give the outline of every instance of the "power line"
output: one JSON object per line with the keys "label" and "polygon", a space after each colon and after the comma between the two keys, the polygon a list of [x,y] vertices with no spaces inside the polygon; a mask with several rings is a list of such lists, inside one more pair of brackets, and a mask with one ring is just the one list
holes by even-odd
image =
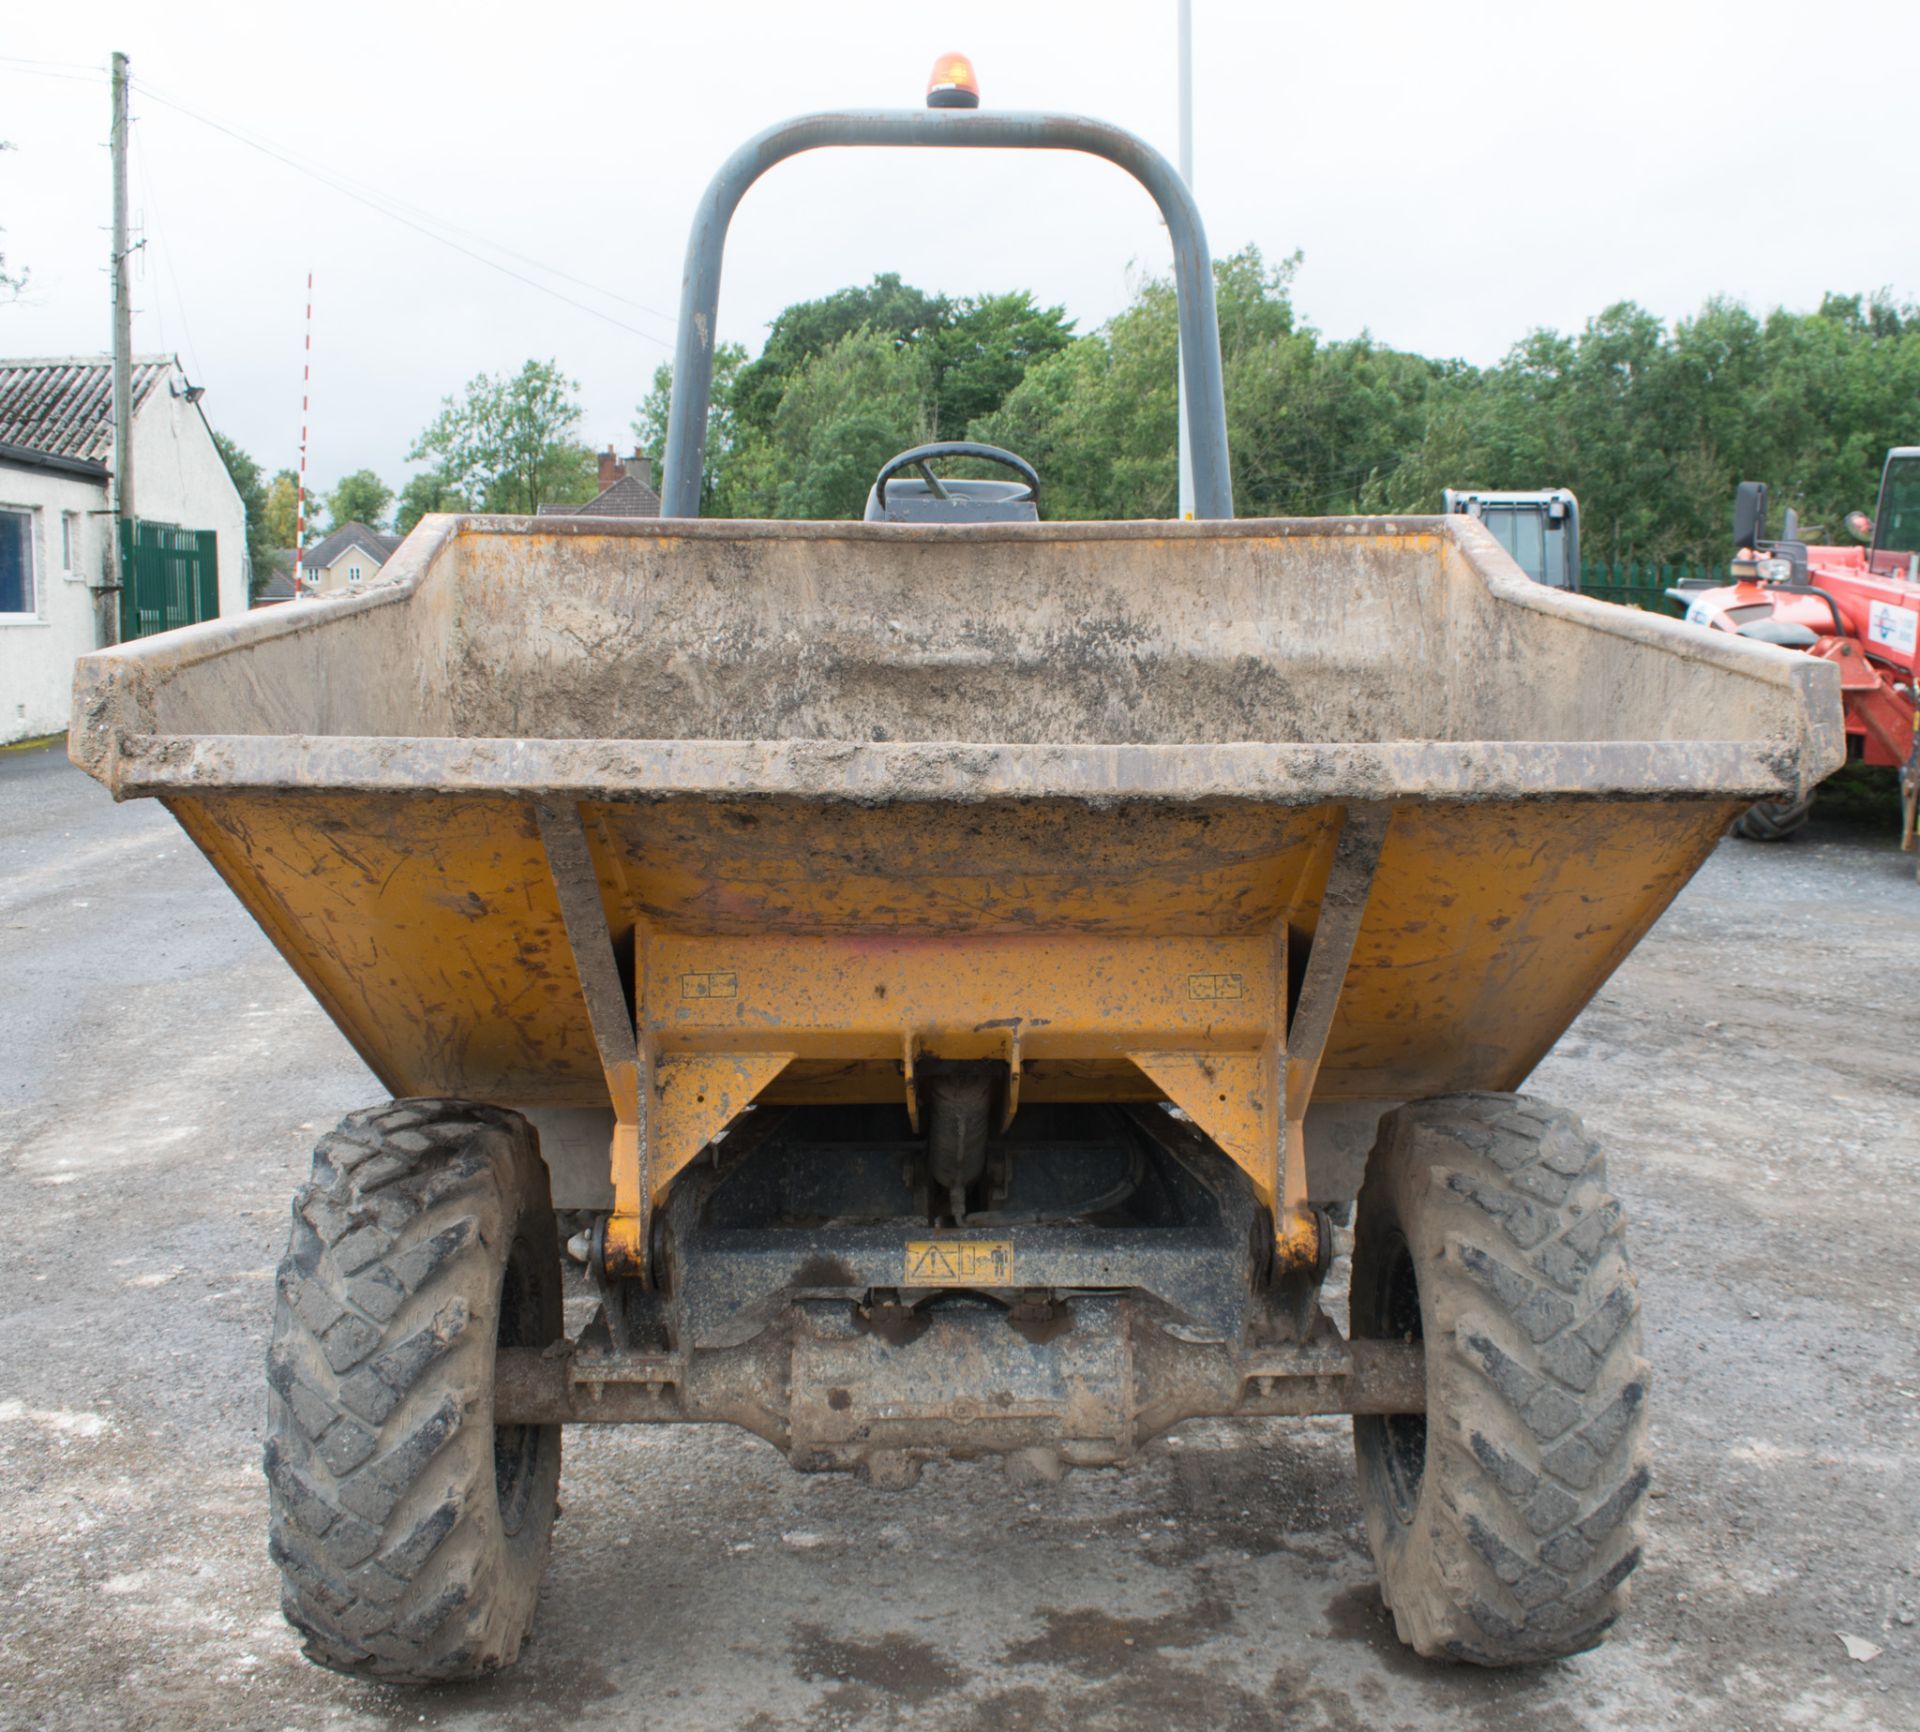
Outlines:
{"label": "power line", "polygon": [[27,67],[66,68],[90,72],[102,78],[107,76],[105,69],[94,63],[38,58],[10,55],[0,55],[0,63]]}
{"label": "power line", "polygon": [[439,214],[336,171],[328,171],[336,181],[433,227],[467,239],[601,296],[661,320],[671,329],[675,322],[672,316],[652,306],[561,269],[541,258],[518,251],[491,237],[450,221]]}
{"label": "power line", "polygon": [[[518,251],[487,235],[465,228],[434,212],[394,195],[383,187],[372,186],[336,170],[316,170],[308,158],[305,171],[326,177],[329,183],[354,192],[433,227],[467,239],[568,282],[662,320],[671,328],[673,317],[652,306],[568,272],[543,259]],[[194,118],[217,124],[255,147],[298,161],[298,153],[283,151],[245,129],[195,114]],[[185,113],[193,113],[176,99],[160,98]]]}
{"label": "power line", "polygon": [[[415,220],[389,196],[371,194],[334,172],[320,169],[236,128],[193,109],[142,81],[141,88],[149,98],[290,168],[444,246],[511,279],[611,325],[664,348],[672,347],[667,338],[633,325],[460,243],[429,223],[440,219]],[[520,258],[542,270],[659,317],[655,310],[575,277],[487,240],[480,243]]]}
{"label": "power line", "polygon": [[101,85],[109,82],[108,74],[96,68],[70,71],[54,69],[63,66],[81,67],[83,63],[35,62],[9,56],[0,56],[0,65],[21,75]]}
{"label": "power line", "polygon": [[[335,171],[328,171],[170,97],[145,81],[137,81],[145,94],[165,106],[237,141],[436,242],[511,279],[662,348],[672,348],[671,338],[636,326],[553,288],[451,238],[458,234],[554,277],[672,325],[672,319],[659,309],[588,280],[382,192],[376,192]],[[0,65],[24,74],[99,85],[108,82],[106,73],[81,62],[37,60],[0,54]]]}

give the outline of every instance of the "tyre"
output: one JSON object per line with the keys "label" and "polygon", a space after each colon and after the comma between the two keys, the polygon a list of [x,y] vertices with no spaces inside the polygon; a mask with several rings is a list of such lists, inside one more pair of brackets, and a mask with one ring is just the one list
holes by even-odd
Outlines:
{"label": "tyre", "polygon": [[265,1463],[270,1492],[270,1553],[283,1574],[283,1609],[313,1661],[339,1671],[403,1683],[471,1678],[514,1662],[531,1622],[556,1508],[562,1428],[493,1424],[495,1348],[546,1346],[562,1333],[561,1267],[548,1182],[532,1128],[515,1113],[453,1100],[404,1100],[351,1115],[317,1145],[310,1181],[296,1194],[288,1253],[278,1272]]}
{"label": "tyre", "polygon": [[1802,828],[1810,817],[1814,801],[1814,796],[1810,793],[1795,799],[1757,802],[1735,819],[1731,827],[1732,834],[1748,841],[1769,842],[1784,840]]}
{"label": "tyre", "polygon": [[1622,1247],[1622,1211],[1605,1189],[1603,1157],[1574,1116],[1514,1095],[1449,1096],[1404,1107],[1384,1118],[1358,1201],[1352,1276],[1352,1330],[1355,1338],[1421,1340],[1426,1351],[1426,1415],[1355,1418],[1360,1496],[1385,1598],[1401,1639],[1420,1654],[1498,1666],[1558,1658],[1595,1646],[1626,1607],[1628,1578],[1641,1557],[1648,1368],[1641,1356],[1638,1293]]}

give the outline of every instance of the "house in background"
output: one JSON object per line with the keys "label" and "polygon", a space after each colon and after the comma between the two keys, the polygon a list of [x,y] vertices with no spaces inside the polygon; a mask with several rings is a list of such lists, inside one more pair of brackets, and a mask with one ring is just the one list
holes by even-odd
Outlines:
{"label": "house in background", "polygon": [[295,598],[296,592],[293,577],[292,549],[273,550],[269,556],[269,570],[266,578],[253,589],[251,605],[256,608],[282,604]]}
{"label": "house in background", "polygon": [[248,608],[244,510],[199,405],[201,389],[189,384],[175,356],[149,355],[133,360],[134,501],[139,517],[129,588],[120,592],[110,489],[114,463],[110,363],[103,357],[0,359],[0,743],[65,732],[69,719],[74,660],[115,637],[126,638]]}
{"label": "house in background", "polygon": [[611,446],[598,455],[600,493],[592,500],[578,504],[544,504],[539,507],[539,515],[649,517],[660,516],[661,501],[652,484],[650,459],[637,450],[627,459],[617,458]]}
{"label": "house in background", "polygon": [[[354,590],[373,580],[401,543],[402,536],[384,533],[357,521],[351,521],[305,549],[301,562],[301,595],[339,594]],[[275,552],[273,577],[258,599],[263,603],[291,599],[295,550],[283,549]]]}
{"label": "house in background", "polygon": [[[305,550],[299,596],[347,593],[371,581],[404,539],[352,521]],[[650,459],[638,451],[622,460],[611,446],[598,454],[599,493],[591,501],[575,504],[542,504],[538,515],[658,517],[661,502],[652,484]],[[255,606],[281,605],[296,598],[293,549],[278,549],[273,556],[273,568],[254,601]]]}
{"label": "house in background", "polygon": [[279,605],[300,596],[349,593],[372,580],[404,539],[353,520],[307,548],[301,563],[301,583],[297,592],[294,581],[295,549],[275,549],[271,556],[271,569],[253,597],[253,607]]}

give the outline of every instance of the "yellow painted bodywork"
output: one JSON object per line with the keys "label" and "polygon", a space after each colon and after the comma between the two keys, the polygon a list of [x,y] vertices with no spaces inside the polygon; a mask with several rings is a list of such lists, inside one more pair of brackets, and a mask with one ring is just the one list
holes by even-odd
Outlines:
{"label": "yellow painted bodywork", "polygon": [[644,1256],[644,1223],[681,1170],[748,1102],[908,1101],[917,1057],[1003,1059],[1015,1101],[1166,1098],[1181,1107],[1250,1177],[1286,1246],[1306,1204],[1301,1122],[1312,1101],[1416,1098],[1464,1087],[1516,1087],[1697,867],[1741,801],[1411,801],[1393,809],[1322,1060],[1290,1071],[1285,1032],[1344,814],[1337,805],[1018,802],[857,805],[771,799],[587,803],[580,808],[611,943],[631,961],[637,1049],[632,1069],[602,1065],[531,804],[511,797],[287,792],[172,795],[168,804],[369,1063],[395,1094],[456,1094],[512,1105],[609,1105],[616,1109],[614,1243]]}

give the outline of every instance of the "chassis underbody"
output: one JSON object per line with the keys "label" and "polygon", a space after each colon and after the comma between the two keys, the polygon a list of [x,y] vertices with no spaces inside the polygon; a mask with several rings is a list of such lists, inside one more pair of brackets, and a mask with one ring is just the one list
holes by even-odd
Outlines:
{"label": "chassis underbody", "polygon": [[958,1217],[900,1112],[880,1108],[759,1110],[679,1184],[656,1226],[657,1288],[615,1279],[577,1341],[500,1353],[495,1410],[501,1424],[730,1422],[771,1441],[800,1470],[861,1470],[880,1483],[905,1483],[928,1456],[1019,1455],[1032,1471],[1123,1463],[1148,1440],[1189,1418],[1420,1412],[1425,1399],[1419,1346],[1343,1339],[1319,1308],[1320,1270],[1277,1267],[1271,1223],[1240,1171],[1164,1107],[1029,1107],[1008,1136],[994,1140]]}

